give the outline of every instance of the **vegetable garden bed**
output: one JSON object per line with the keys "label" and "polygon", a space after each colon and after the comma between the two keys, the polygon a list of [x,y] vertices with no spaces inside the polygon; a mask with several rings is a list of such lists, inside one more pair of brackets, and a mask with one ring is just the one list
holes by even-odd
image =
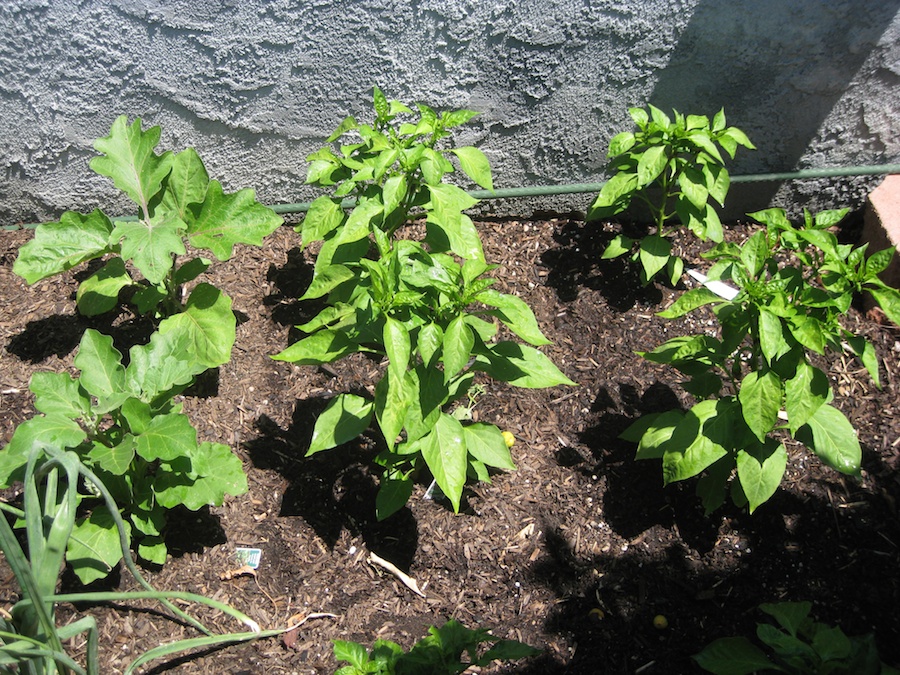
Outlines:
{"label": "vegetable garden bed", "polygon": [[[620,226],[558,217],[550,220],[500,220],[477,223],[488,261],[499,263],[497,289],[525,299],[552,345],[541,348],[577,386],[530,390],[488,380],[472,415],[515,434],[512,456],[519,469],[467,487],[457,516],[445,500],[424,498],[428,484],[417,484],[408,505],[381,523],[375,519],[377,436],[371,435],[305,459],[315,418],[334,394],[370,387],[380,364],[359,354],[324,367],[300,366],[270,359],[296,339],[293,328],[316,315],[316,303],[297,301],[311,281],[313,258],[290,227],[280,227],[260,248],[239,246],[231,260],[216,264],[202,277],[231,297],[239,322],[231,360],[184,395],[184,408],[203,440],[230,445],[248,472],[250,491],[218,507],[170,515],[165,537],[171,558],[147,575],[156,588],[196,592],[231,603],[266,627],[284,626],[291,617],[323,612],[336,615],[309,620],[291,635],[156,664],[152,672],[221,673],[333,673],[332,639],[392,639],[406,646],[449,618],[542,648],[543,655],[493,669],[513,673],[655,673],[700,672],[689,658],[717,637],[753,634],[761,601],[810,600],[818,618],[853,635],[874,631],[883,660],[900,663],[900,521],[896,507],[900,491],[900,331],[853,307],[844,317],[847,328],[871,341],[882,364],[880,391],[857,360],[844,357],[817,364],[826,370],[837,395],[833,404],[849,417],[864,449],[861,480],[840,476],[798,445],[790,443],[787,476],[779,491],[751,516],[729,504],[706,517],[690,480],[663,488],[658,462],[634,462],[634,445],[617,438],[642,413],[690,406],[676,371],[637,357],[675,335],[716,330],[700,311],[674,321],[655,316],[682,292],[657,284],[644,288],[624,259],[600,260]],[[0,297],[5,308],[0,323],[0,441],[7,443],[16,425],[35,414],[27,381],[35,371],[73,372],[73,353],[87,327],[112,334],[120,351],[148,339],[150,328],[126,313],[85,319],[75,311],[76,274],[68,273],[28,286],[10,270],[30,231],[3,233]],[[136,653],[195,632],[135,603],[130,606],[62,608],[62,613],[97,615],[104,673],[119,672]],[[256,576],[236,575],[235,547],[260,548],[263,555]],[[373,552],[415,578],[422,598],[368,557]],[[695,239],[676,235],[676,249],[688,265],[704,268]],[[207,625],[228,633],[239,629],[232,620],[198,609]],[[726,240],[743,242],[758,226],[734,224],[726,228]],[[5,606],[17,599],[16,581],[4,572],[0,598]],[[106,583],[132,587],[125,574]],[[656,615],[666,616],[668,628],[653,626]]]}

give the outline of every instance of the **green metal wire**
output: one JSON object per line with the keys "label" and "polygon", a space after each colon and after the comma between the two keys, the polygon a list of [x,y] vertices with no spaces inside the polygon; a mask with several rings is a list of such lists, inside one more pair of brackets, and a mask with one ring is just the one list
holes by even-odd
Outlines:
{"label": "green metal wire", "polygon": [[[900,174],[900,164],[886,164],[797,170],[790,172],[756,174],[732,176],[731,183],[743,183],[776,182],[838,177],[850,177],[872,175]],[[493,191],[483,190],[469,191],[470,196],[480,200],[493,199],[524,198],[586,193],[599,193],[606,182],[597,183],[580,183],[553,185],[543,185],[498,189]],[[294,214],[308,212],[311,202],[270,205],[271,209],[279,214]],[[36,227],[37,223],[19,225],[3,226],[4,230],[26,229]],[[354,200],[345,200],[342,205],[346,207],[353,207]],[[133,216],[126,216],[115,219],[125,221],[137,219]]]}

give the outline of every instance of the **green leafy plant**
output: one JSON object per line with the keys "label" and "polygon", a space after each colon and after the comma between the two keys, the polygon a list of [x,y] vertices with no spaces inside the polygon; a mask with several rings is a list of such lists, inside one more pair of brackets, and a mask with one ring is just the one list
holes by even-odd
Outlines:
{"label": "green leafy plant", "polygon": [[678,225],[666,228],[673,217],[702,240],[722,241],[722,226],[711,201],[723,205],[730,186],[730,179],[721,151],[733,158],[739,146],[755,149],[745,134],[739,128],[726,126],[725,112],[720,109],[711,122],[707,116],[685,115],[673,110],[674,120],[650,104],[647,109],[631,108],[629,112],[639,130],[619,133],[611,140],[608,153],[612,178],[604,185],[589,211],[589,219],[605,218],[622,213],[637,201],[650,210],[655,232],[636,241],[622,234],[614,238],[602,255],[603,260],[631,253],[633,260],[640,263],[642,283],[647,284],[664,269],[673,286],[680,279],[683,271],[683,260],[673,253],[669,235]]}
{"label": "green leafy plant", "polygon": [[760,605],[760,609],[774,619],[778,626],[767,623],[757,623],[757,637],[768,649],[761,649],[746,637],[723,638],[714,641],[693,658],[704,670],[719,675],[749,675],[753,673],[785,673],[817,675],[896,675],[899,671],[880,661],[873,635],[849,637],[839,628],[815,621],[810,615],[811,602],[782,602]]}
{"label": "green leafy plant", "polygon": [[[39,675],[48,673],[94,675],[100,673],[97,621],[89,615],[65,625],[58,625],[55,619],[56,604],[63,602],[127,602],[139,599],[157,600],[180,620],[198,629],[205,636],[161,645],[137,657],[124,671],[128,675],[147,662],[193,648],[212,647],[282,634],[286,629],[261,631],[256,622],[228,605],[193,593],[157,591],[145,580],[130,558],[127,527],[119,515],[113,497],[99,478],[83,465],[76,454],[35,442],[29,451],[23,476],[24,508],[20,510],[0,501],[0,548],[21,589],[21,598],[6,612],[0,613],[0,667],[3,671]],[[145,590],[134,592],[93,592],[56,594],[56,586],[68,542],[80,536],[74,522],[80,497],[76,488],[82,481],[105,503],[116,531],[121,555],[136,580]],[[250,630],[245,632],[217,635],[173,604],[172,600],[202,604],[227,614],[245,624]],[[79,663],[67,653],[63,643],[81,634],[86,634],[85,666]],[[28,553],[27,557],[6,517],[6,513],[25,523]]]}
{"label": "green leafy plant", "polygon": [[[182,286],[194,280],[209,267],[210,260],[194,256],[178,264],[178,258],[186,253],[186,242],[222,260],[229,260],[237,243],[262,244],[262,239],[282,223],[280,216],[256,201],[253,190],[246,189],[227,195],[218,181],[210,180],[201,159],[192,147],[177,153],[167,151],[160,155],[155,152],[160,136],[159,126],[142,131],[140,118],[129,125],[124,115],[113,123],[109,136],[96,140],[95,147],[101,154],[90,162],[95,173],[108,177],[138,206],[138,218],[112,219],[98,209],[89,214],[66,212],[58,222],[38,225],[33,239],[21,248],[12,270],[31,284],[97,258],[107,257],[105,264],[80,283],[76,296],[79,311],[91,317],[114,309],[124,288],[134,290],[132,300],[139,313],[167,317],[184,310]],[[221,324],[221,331],[234,333],[234,317]],[[134,268],[144,277],[140,281],[132,277]],[[193,302],[195,313],[203,309],[202,303]],[[206,364],[213,368],[225,361]]]}
{"label": "green leafy plant", "polygon": [[[473,117],[471,110],[438,114],[423,104],[411,123],[397,120],[414,114],[406,105],[386,99],[376,87],[374,102],[376,117],[374,125],[359,124],[351,117],[339,126],[329,142],[354,134],[336,153],[327,147],[312,155],[309,182],[335,187],[333,195],[317,198],[301,227],[305,246],[321,240],[313,280],[301,300],[325,298],[328,304],[314,319],[298,327],[306,336],[273,358],[311,366],[326,363],[360,352],[386,357],[387,363],[371,399],[353,394],[337,395],[317,420],[308,455],[331,448],[358,437],[376,419],[388,447],[375,460],[385,467],[376,503],[377,517],[382,519],[404,506],[412,492],[414,476],[425,464],[457,511],[467,476],[489,481],[488,467],[514,469],[508,448],[496,426],[481,423],[465,424],[444,409],[466,395],[478,371],[520,387],[545,387],[572,383],[536,346],[548,344],[530,308],[519,298],[493,290],[477,229],[462,211],[476,203],[463,189],[442,181],[454,168],[448,157],[456,156],[464,172],[482,186],[491,188],[490,167],[483,153],[473,148],[439,149],[438,142],[449,134],[447,130]],[[416,208],[426,215],[427,233],[424,243],[395,237],[399,227],[407,222]],[[499,331],[494,318],[527,344],[495,339]],[[342,208],[342,197],[353,193],[356,206],[347,214]]]}
{"label": "green leafy plant", "polygon": [[[395,642],[377,639],[370,653],[359,643],[338,640],[334,641],[334,655],[340,661],[346,661],[350,664],[337,670],[335,675],[417,675],[425,673],[432,675],[456,675],[473,666],[485,666],[496,660],[516,660],[537,654],[539,650],[514,640],[497,640],[485,629],[468,629],[453,619],[438,628],[431,626],[428,636],[418,641],[407,653]],[[484,643],[489,643],[490,647],[479,656]],[[468,654],[468,661],[463,661],[463,653]]]}
{"label": "green leafy plant", "polygon": [[872,344],[842,327],[838,318],[850,308],[854,294],[869,290],[892,321],[900,321],[900,292],[885,285],[876,275],[889,265],[893,252],[890,248],[866,258],[866,246],[841,245],[828,228],[840,221],[847,211],[826,211],[814,217],[806,213],[803,227],[795,228],[780,209],[750,214],[766,226],[742,244],[720,243],[704,256],[714,261],[708,279],[733,283],[739,291],[730,301],[703,287],[688,291],[659,316],[675,318],[709,305],[721,327],[719,336],[704,334],[676,337],[642,356],[650,361],[673,366],[688,378],[682,386],[699,401],[689,411],[674,410],[641,417],[622,436],[638,443],[637,459],[661,459],[665,484],[701,475],[696,489],[709,513],[723,502],[731,476],[731,499],[738,505],[748,505],[751,512],[771,497],[781,482],[788,458],[783,439],[788,434],[811,450],[827,465],[847,475],[858,475],[862,452],[854,429],[846,416],[831,404],[833,394],[827,375],[813,363],[812,355],[849,351],[858,356],[878,386],[878,361]]}
{"label": "green leafy plant", "polygon": [[[0,485],[7,486],[21,478],[34,443],[70,449],[101,477],[128,518],[129,538],[138,543],[138,554],[147,561],[163,564],[167,550],[162,536],[168,510],[180,504],[194,511],[205,505],[221,505],[225,494],[237,495],[247,491],[247,481],[240,461],[225,444],[198,442],[197,433],[173,397],[185,389],[205,366],[192,358],[193,334],[184,327],[195,325],[190,302],[184,313],[163,321],[149,344],[132,347],[127,367],[109,337],[92,330],[86,330],[73,363],[81,372],[76,378],[66,373],[34,373],[30,383],[37,410],[43,413],[21,423],[0,455]],[[111,512],[105,503],[94,504],[89,498],[82,506],[86,513],[76,520],[73,537],[68,542],[67,560],[84,584],[106,575],[122,556],[116,525],[117,512]],[[231,315],[230,301],[209,285],[197,287],[190,301],[202,299],[207,317]]]}

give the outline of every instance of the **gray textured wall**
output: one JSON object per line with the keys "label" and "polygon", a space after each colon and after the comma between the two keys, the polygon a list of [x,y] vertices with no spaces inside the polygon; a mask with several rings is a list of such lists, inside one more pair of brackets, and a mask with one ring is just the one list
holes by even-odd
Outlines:
{"label": "gray textured wall", "polygon": [[[626,107],[649,102],[690,112],[711,114],[724,105],[730,122],[746,130],[761,150],[742,154],[731,167],[733,173],[900,161],[900,0],[623,0],[279,0],[117,0],[4,0],[0,12],[0,224],[57,217],[63,209],[122,208],[109,181],[92,175],[87,168],[93,138],[106,134],[113,119],[123,113],[163,127],[163,148],[197,147],[213,175],[233,189],[252,185],[268,203],[302,201],[317,194],[304,187],[305,158],[348,113],[365,114],[374,82],[390,97],[427,102],[437,107],[469,107],[484,113],[462,132],[460,141],[479,145],[492,159],[497,187],[600,181],[608,138],[630,125]],[[795,209],[808,203],[817,207],[848,200],[858,204],[865,182],[826,182],[756,187],[750,206],[759,208],[771,199]],[[546,201],[491,203],[490,210],[527,212],[530,208],[584,209],[590,200],[586,194]]]}

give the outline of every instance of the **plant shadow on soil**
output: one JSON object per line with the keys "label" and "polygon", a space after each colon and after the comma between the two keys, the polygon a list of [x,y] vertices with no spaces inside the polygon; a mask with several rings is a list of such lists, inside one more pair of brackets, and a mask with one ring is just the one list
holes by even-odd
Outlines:
{"label": "plant shadow on soil", "polygon": [[[642,286],[637,270],[626,255],[611,259],[602,259],[602,254],[615,236],[615,232],[604,230],[600,223],[583,223],[569,219],[553,235],[558,246],[544,252],[541,256],[541,261],[549,270],[547,283],[554,289],[562,302],[573,301],[582,287],[600,292],[609,307],[615,311],[624,312],[637,305],[657,305],[661,298],[660,292],[652,285]],[[645,235],[648,228],[633,224],[623,226],[625,234],[636,238]]]}
{"label": "plant shadow on soil", "polygon": [[263,416],[257,420],[258,437],[244,444],[254,467],[277,471],[287,481],[278,516],[301,516],[329,549],[333,549],[344,529],[362,537],[368,550],[392,562],[401,569],[409,570],[416,552],[418,541],[417,523],[409,509],[405,507],[382,522],[375,519],[375,503],[378,487],[372,465],[363,460],[372,456],[374,443],[364,436],[353,441],[310,457],[302,457],[311,437],[316,418],[325,407],[326,401],[321,399],[298,400],[289,429],[282,429],[270,418]]}

